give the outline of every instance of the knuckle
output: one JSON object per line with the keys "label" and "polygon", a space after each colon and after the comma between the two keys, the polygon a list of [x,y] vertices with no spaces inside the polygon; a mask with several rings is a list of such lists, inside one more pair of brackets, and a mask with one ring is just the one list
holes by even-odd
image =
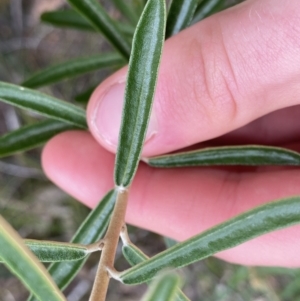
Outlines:
{"label": "knuckle", "polygon": [[191,67],[192,76],[195,80],[191,82],[191,88],[194,97],[197,101],[196,104],[201,112],[208,118],[210,122],[226,122],[234,120],[237,116],[238,112],[238,104],[237,100],[239,92],[235,75],[230,58],[227,52],[226,46],[223,41],[221,29],[214,27],[214,29],[209,29],[204,39],[201,38],[194,40],[190,48],[190,58],[192,62],[188,64],[193,67]]}

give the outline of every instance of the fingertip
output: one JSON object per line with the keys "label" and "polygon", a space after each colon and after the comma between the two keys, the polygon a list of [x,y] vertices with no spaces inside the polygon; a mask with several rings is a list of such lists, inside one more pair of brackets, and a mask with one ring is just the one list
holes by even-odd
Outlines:
{"label": "fingertip", "polygon": [[[122,69],[103,83],[99,85],[92,95],[88,106],[87,115],[88,123],[91,133],[100,144],[109,151],[115,153],[117,149],[119,134],[121,123],[123,107],[125,99],[126,75],[126,69]],[[152,110],[145,139],[143,155],[149,154],[148,142],[154,140],[151,138],[155,137],[158,131],[158,124],[155,110]]]}
{"label": "fingertip", "polygon": [[[298,26],[297,22],[281,22],[285,20],[296,20],[298,10],[292,0],[288,5],[278,0],[276,5],[270,5],[271,0],[264,1],[245,1],[244,4],[214,15],[186,29],[166,41],[164,46],[152,115],[149,125],[148,138],[143,149],[143,156],[151,156],[169,152],[221,136],[273,111],[294,105],[299,104],[299,88],[298,79],[300,59],[296,56],[294,50],[299,46],[292,35],[282,34],[270,39],[274,32],[292,33]],[[127,66],[110,77],[98,87],[92,96],[88,109],[88,121],[91,132],[97,141],[109,151],[116,152],[123,104]],[[261,24],[261,15],[264,20]]]}
{"label": "fingertip", "polygon": [[111,152],[115,153],[117,148],[119,130],[121,122],[122,109],[125,90],[125,84],[126,80],[127,68],[122,68],[99,85],[92,94],[87,109],[87,119],[90,131],[95,139],[106,149]]}
{"label": "fingertip", "polygon": [[[113,187],[113,176],[114,156],[101,147],[88,132],[80,131],[69,131],[57,135],[46,144],[43,150],[41,160],[43,169],[48,178],[59,187],[75,198],[79,200],[89,207],[94,207],[104,194]],[[92,182],[95,185],[88,185]]]}

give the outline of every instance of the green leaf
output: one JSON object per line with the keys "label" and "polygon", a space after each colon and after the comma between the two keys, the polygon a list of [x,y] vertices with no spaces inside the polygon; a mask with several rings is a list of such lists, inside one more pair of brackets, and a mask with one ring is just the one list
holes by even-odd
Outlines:
{"label": "green leaf", "polygon": [[[71,241],[73,243],[87,245],[99,241],[104,235],[109,222],[110,216],[113,210],[116,199],[117,193],[113,190],[107,194],[91,212],[82,224],[73,237]],[[83,264],[85,263],[86,259],[77,261],[56,263],[50,265],[49,272],[60,289],[64,290],[67,286],[73,279],[79,271]],[[37,301],[32,295],[27,301]]]}
{"label": "green leaf", "polygon": [[[77,12],[73,10],[69,9],[70,10],[59,10],[50,12],[46,12],[41,15],[41,21],[48,23],[54,26],[63,27],[74,29],[84,30],[96,32],[96,29],[83,17]],[[113,20],[113,21],[122,33],[127,36],[132,37],[134,33],[134,30],[133,26]]]}
{"label": "green leaf", "polygon": [[38,299],[42,301],[46,300],[51,301],[66,301],[65,297],[61,293],[47,272],[45,268],[29,250],[24,244],[22,240],[16,231],[0,216],[0,256],[6,265],[24,284]]}
{"label": "green leaf", "polygon": [[35,88],[58,82],[62,80],[67,78],[71,78],[90,72],[98,70],[102,68],[121,66],[125,63],[123,59],[118,55],[120,54],[111,53],[109,54],[104,54],[86,57],[77,58],[67,61],[61,63],[44,69],[38,72],[22,83],[22,87],[23,86],[31,88]]}
{"label": "green leaf", "polygon": [[53,97],[34,90],[11,84],[6,83],[0,81],[0,100],[7,103],[20,108],[24,109],[28,109],[34,111],[43,115],[51,118],[69,123],[81,128],[87,128],[85,113],[85,111],[78,107]]}
{"label": "green leaf", "polygon": [[174,246],[144,262],[121,273],[120,277],[123,282],[127,284],[135,284],[148,281],[154,277],[157,272],[165,268],[179,268],[200,260],[219,252],[236,246],[256,237],[263,234],[290,226],[300,222],[300,196],[272,202],[256,208],[227,221],[216,226],[204,232]]}
{"label": "green leaf", "polygon": [[192,24],[194,24],[209,16],[222,10],[224,6],[224,0],[203,0],[199,6],[197,8],[194,17],[192,21]]}
{"label": "green leaf", "polygon": [[123,36],[119,29],[114,22],[106,12],[105,10],[97,0],[68,0],[69,3],[81,14],[99,31],[104,35],[107,39],[122,55],[126,59],[128,59],[130,55],[130,44]]}
{"label": "green leaf", "polygon": [[[134,245],[132,244],[126,244],[122,246],[122,251],[125,258],[131,266],[134,266],[149,259],[150,258],[146,255],[139,249]],[[175,300],[178,301],[189,301],[189,300],[182,291],[178,288],[177,288],[176,292],[176,296]]]}
{"label": "green leaf", "polygon": [[134,37],[132,53],[130,60],[125,95],[125,102],[124,106],[120,132],[118,149],[116,157],[115,180],[117,186],[129,186],[133,178],[137,168],[148,124],[151,111],[153,98],[155,90],[158,70],[164,39],[165,23],[166,16],[164,0],[149,0],[146,5],[138,24]]}
{"label": "green leaf", "polygon": [[47,141],[54,136],[59,133],[67,130],[76,129],[73,125],[53,120],[45,120],[34,124],[25,126],[18,129],[14,131],[8,133],[0,137],[0,158],[3,157],[15,154],[15,153],[23,151],[32,149],[43,144]]}
{"label": "green leaf", "polygon": [[179,283],[179,277],[175,274],[171,274],[167,273],[169,274],[160,275],[151,285],[149,289],[144,296],[142,300],[143,301],[156,301],[160,300],[167,301],[171,301],[175,300],[175,296],[177,287]]}
{"label": "green leaf", "polygon": [[173,0],[170,7],[169,11],[168,16],[166,31],[166,38],[168,38],[176,34],[182,30],[190,25],[191,21],[192,20],[196,9],[198,5],[201,0]]}
{"label": "green leaf", "polygon": [[124,244],[122,248],[122,251],[124,256],[128,263],[132,266],[134,266],[149,259],[149,257],[145,254],[133,244]]}
{"label": "green leaf", "polygon": [[254,145],[246,145],[244,146],[229,146],[205,148],[200,150],[180,153],[172,155],[167,155],[150,158],[145,160],[149,165],[156,167],[163,167],[167,168],[176,167],[199,166],[224,165],[244,165],[248,166],[271,165],[300,165],[300,153],[283,148]]}
{"label": "green leaf", "polygon": [[76,11],[72,10],[58,10],[56,11],[46,12],[41,15],[41,21],[48,23],[55,26],[62,27],[74,28],[75,29],[91,31],[95,31],[95,28],[84,18],[78,13]]}
{"label": "green leaf", "polygon": [[[55,262],[70,261],[82,259],[89,255],[92,251],[90,250],[88,246],[77,244],[49,241],[44,241],[36,240],[26,239],[22,241],[35,255],[41,262]],[[3,261],[0,257],[0,262],[4,262]]]}
{"label": "green leaf", "polygon": [[113,1],[115,5],[124,16],[134,25],[136,25],[139,19],[139,16],[133,8],[133,6],[131,6],[123,0],[113,0]]}
{"label": "green leaf", "polygon": [[203,0],[199,5],[196,10],[194,17],[191,23],[194,24],[200,21],[209,16],[226,9],[242,1],[242,0],[225,1],[223,0]]}

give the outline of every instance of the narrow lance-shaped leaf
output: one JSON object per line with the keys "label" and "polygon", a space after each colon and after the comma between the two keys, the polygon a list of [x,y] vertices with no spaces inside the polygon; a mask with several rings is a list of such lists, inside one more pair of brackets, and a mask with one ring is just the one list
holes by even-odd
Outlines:
{"label": "narrow lance-shaped leaf", "polygon": [[149,0],[146,5],[138,24],[134,37],[133,43],[132,54],[130,59],[125,96],[125,102],[124,106],[120,132],[118,149],[116,157],[115,178],[116,185],[125,187],[129,186],[133,178],[137,168],[146,132],[151,111],[156,84],[158,70],[164,39],[166,13],[164,0]]}
{"label": "narrow lance-shaped leaf", "polygon": [[231,248],[263,234],[290,226],[300,222],[300,196],[272,202],[256,208],[218,225],[175,246],[153,257],[147,261],[139,264],[121,273],[120,277],[123,282],[127,284],[135,284],[148,281],[154,277],[157,272],[165,268],[178,268],[203,259],[221,251]]}
{"label": "narrow lance-shaped leaf", "polygon": [[[79,228],[74,236],[71,241],[72,243],[81,244],[87,245],[98,241],[104,236],[109,220],[111,214],[116,200],[116,192],[113,190],[107,194],[91,212]],[[68,262],[54,263],[50,265],[49,270],[50,274],[61,290],[64,290],[67,286],[77,274],[81,267],[85,263],[86,259],[81,260]],[[37,301],[32,295],[27,301]]]}
{"label": "narrow lance-shaped leaf", "polygon": [[24,245],[22,240],[14,229],[0,216],[0,256],[6,265],[24,284],[39,300],[58,301],[66,301],[65,297],[61,293],[47,272],[45,268],[37,259],[29,249]]}
{"label": "narrow lance-shaped leaf", "polygon": [[[58,11],[46,12],[41,15],[41,21],[59,27],[64,27],[74,29],[91,31],[96,32],[96,28],[92,26],[90,22],[89,22],[76,11],[74,10],[56,10]],[[133,26],[113,20],[116,25],[123,34],[129,37],[132,37],[134,33],[134,29]]]}
{"label": "narrow lance-shaped leaf", "polygon": [[160,300],[167,301],[171,301],[175,300],[176,292],[177,287],[179,283],[179,277],[175,274],[168,274],[170,273],[159,276],[154,282],[153,282],[141,301],[156,301]]}
{"label": "narrow lance-shaped leaf", "polygon": [[[26,239],[22,241],[34,254],[41,262],[53,262],[70,261],[82,259],[86,257],[89,254],[97,250],[88,246],[77,244],[49,241],[44,241],[36,240]],[[0,257],[0,262],[4,262],[3,261]]]}
{"label": "narrow lance-shaped leaf", "polygon": [[119,54],[113,53],[104,54],[87,57],[83,57],[74,59],[67,61],[61,63],[44,69],[38,72],[32,76],[22,83],[22,87],[23,86],[31,88],[35,88],[43,86],[57,82],[67,78],[73,78],[77,76],[103,68],[121,66],[125,64],[125,60],[121,58]]}
{"label": "narrow lance-shaped leaf", "polygon": [[224,6],[224,0],[203,0],[199,5],[196,10],[194,16],[194,17],[191,23],[194,24],[211,15],[222,10]]}
{"label": "narrow lance-shaped leaf", "polygon": [[75,29],[92,31],[96,31],[94,27],[83,17],[77,12],[73,10],[58,10],[56,11],[46,12],[41,15],[41,21],[48,23],[55,26],[62,27],[67,27]]}
{"label": "narrow lance-shaped leaf", "polygon": [[199,5],[196,10],[194,17],[191,23],[194,24],[209,16],[226,9],[238,3],[244,1],[242,0],[227,1],[221,0],[203,0]]}
{"label": "narrow lance-shaped leaf", "polygon": [[24,109],[28,109],[34,111],[50,118],[70,123],[81,128],[87,128],[85,113],[85,111],[78,107],[69,103],[65,102],[53,97],[34,90],[3,82],[0,82],[0,101],[2,101],[17,107]]}
{"label": "narrow lance-shaped leaf", "polygon": [[74,125],[54,120],[45,120],[34,124],[25,126],[18,129],[14,131],[8,133],[0,137],[0,158],[3,157],[15,154],[15,153],[23,151],[32,149],[43,144],[55,135],[63,131],[77,128]]}
{"label": "narrow lance-shaped leaf", "polygon": [[[124,256],[128,262],[131,266],[134,266],[149,259],[150,258],[146,255],[139,249],[134,245],[130,243],[131,244],[127,244],[123,245],[122,250]],[[176,295],[175,300],[178,301],[189,301],[189,300],[185,294],[178,288],[176,290]]]}
{"label": "narrow lance-shaped leaf", "polygon": [[138,21],[139,17],[135,10],[134,11],[133,6],[128,3],[125,2],[127,1],[121,0],[113,0],[113,1],[115,5],[124,16],[135,26]]}
{"label": "narrow lance-shaped leaf", "polygon": [[171,37],[190,25],[191,21],[192,20],[196,9],[198,5],[201,0],[173,0],[170,7],[168,15],[166,31],[166,38]]}
{"label": "narrow lance-shaped leaf", "polygon": [[244,146],[233,146],[217,147],[205,148],[200,150],[161,156],[150,158],[145,160],[150,166],[167,168],[176,167],[199,166],[224,165],[244,165],[249,166],[272,165],[300,165],[300,154],[294,151],[282,148],[256,145],[246,145]]}
{"label": "narrow lance-shaped leaf", "polygon": [[103,34],[112,45],[122,54],[124,58],[128,59],[130,54],[130,46],[129,42],[125,39],[113,20],[110,17],[105,10],[97,0],[68,0],[69,3],[81,14],[99,31]]}

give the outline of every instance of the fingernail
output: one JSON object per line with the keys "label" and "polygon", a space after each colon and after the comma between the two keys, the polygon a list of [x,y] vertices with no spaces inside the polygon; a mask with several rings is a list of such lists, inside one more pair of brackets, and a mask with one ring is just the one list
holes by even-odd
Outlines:
{"label": "fingernail", "polygon": [[[118,83],[111,86],[107,91],[103,93],[99,100],[94,113],[92,120],[93,126],[99,138],[114,149],[116,148],[118,142],[118,138],[121,122],[123,104],[124,100],[125,88],[125,83]],[[151,139],[157,132],[157,123],[155,113],[153,109],[150,119],[148,129],[145,140],[145,143]]]}

